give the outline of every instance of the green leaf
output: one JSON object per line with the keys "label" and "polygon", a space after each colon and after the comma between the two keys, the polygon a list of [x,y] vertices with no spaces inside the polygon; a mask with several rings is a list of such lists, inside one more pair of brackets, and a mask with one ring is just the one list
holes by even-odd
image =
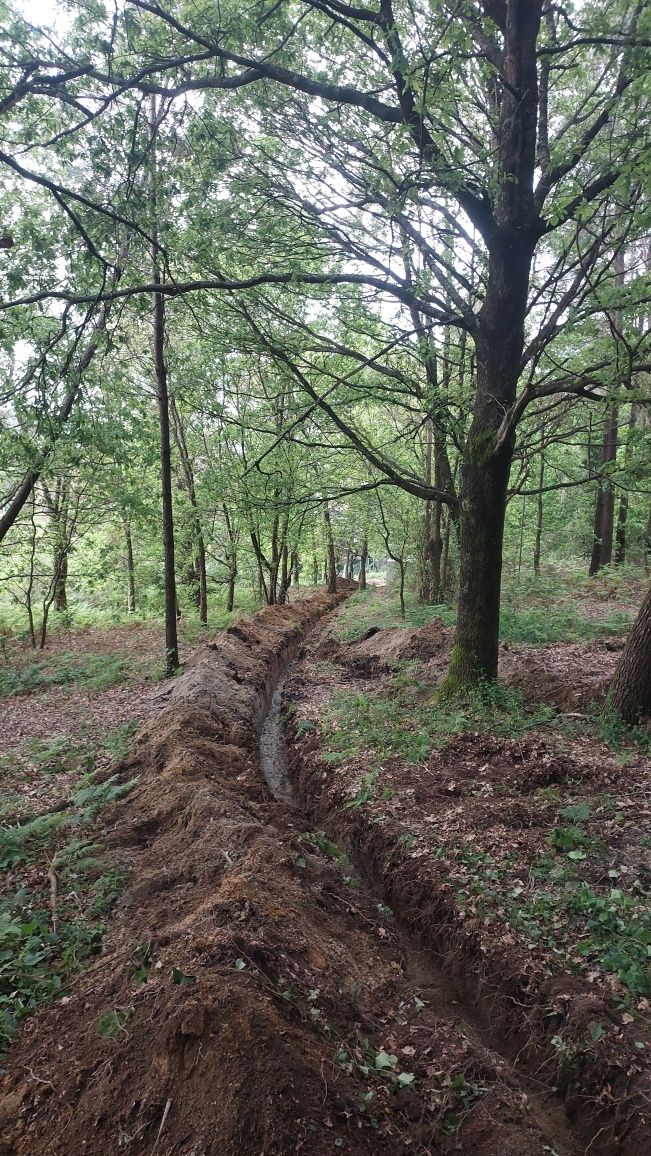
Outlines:
{"label": "green leaf", "polygon": [[179,968],[174,967],[171,974],[172,982],[178,985],[185,986],[196,983],[196,976],[184,974]]}
{"label": "green leaf", "polygon": [[590,818],[592,813],[590,805],[585,800],[578,803],[559,810],[559,814],[573,820],[584,821]]}
{"label": "green leaf", "polygon": [[415,1073],[403,1072],[398,1075],[397,1080],[397,1084],[402,1087],[412,1084],[415,1080]]}

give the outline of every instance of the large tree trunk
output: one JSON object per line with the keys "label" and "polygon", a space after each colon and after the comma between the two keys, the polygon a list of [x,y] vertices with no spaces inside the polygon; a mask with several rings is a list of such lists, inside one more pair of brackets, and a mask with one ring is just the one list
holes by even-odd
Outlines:
{"label": "large tree trunk", "polygon": [[460,500],[461,526],[458,622],[446,687],[452,690],[482,678],[496,679],[498,667],[499,621],[503,543],[508,484],[513,448],[512,437],[497,445],[497,434],[505,414],[515,401],[523,343],[529,273],[533,245],[521,240],[514,229],[508,237],[503,236],[491,245],[489,281],[484,304],[479,317],[481,332],[476,335],[476,397],[472,421],[463,456]]}
{"label": "large tree trunk", "polygon": [[538,106],[536,46],[542,7],[540,0],[513,0],[504,7],[504,41],[499,126],[496,133],[501,180],[493,211],[494,221],[484,233],[489,255],[486,292],[473,329],[476,360],[476,391],[472,422],[463,454],[460,500],[461,510],[460,583],[457,630],[446,687],[449,691],[482,678],[495,679],[498,666],[499,618],[503,539],[508,481],[513,450],[513,433],[508,425],[498,438],[498,431],[515,402],[524,344],[524,330],[532,256],[542,229],[533,194]]}
{"label": "large tree trunk", "polygon": [[628,723],[636,723],[642,715],[651,715],[651,588],[642,605],[637,619],[632,628],[616,670],[610,690],[609,702]]}

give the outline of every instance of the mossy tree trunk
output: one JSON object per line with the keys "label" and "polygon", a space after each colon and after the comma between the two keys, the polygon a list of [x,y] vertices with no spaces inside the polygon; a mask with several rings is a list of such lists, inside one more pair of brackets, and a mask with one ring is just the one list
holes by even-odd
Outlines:
{"label": "mossy tree trunk", "polygon": [[651,588],[643,603],[638,616],[632,628],[616,670],[610,690],[609,702],[628,723],[636,723],[642,715],[651,715]]}

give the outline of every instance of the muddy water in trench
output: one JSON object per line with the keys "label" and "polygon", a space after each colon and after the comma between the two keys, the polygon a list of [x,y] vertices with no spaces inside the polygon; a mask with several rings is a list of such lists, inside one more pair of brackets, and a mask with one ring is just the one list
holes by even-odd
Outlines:
{"label": "muddy water in trench", "polygon": [[287,751],[281,713],[284,678],[278,684],[273,694],[269,710],[262,727],[259,740],[260,762],[261,768],[274,800],[292,805],[296,800],[289,780]]}
{"label": "muddy water in trench", "polygon": [[[371,882],[366,877],[363,884],[371,893],[376,904],[380,901],[381,915],[378,919],[378,928],[389,919],[393,924],[401,947],[402,981],[408,995],[417,994],[427,1007],[433,1028],[439,1020],[454,1023],[461,1032],[478,1047],[485,1048],[492,1054],[504,1084],[527,1102],[527,1113],[540,1130],[545,1142],[541,1150],[559,1156],[579,1156],[585,1149],[574,1137],[560,1101],[536,1081],[516,1069],[508,1058],[495,1048],[495,1042],[481,1025],[472,1006],[464,1006],[455,997],[454,985],[427,950],[412,940],[410,936],[388,912]],[[260,766],[273,798],[295,810],[302,808],[289,778],[289,759],[282,715],[284,686],[287,676],[287,671],[274,691],[268,713],[261,729],[259,741]]]}

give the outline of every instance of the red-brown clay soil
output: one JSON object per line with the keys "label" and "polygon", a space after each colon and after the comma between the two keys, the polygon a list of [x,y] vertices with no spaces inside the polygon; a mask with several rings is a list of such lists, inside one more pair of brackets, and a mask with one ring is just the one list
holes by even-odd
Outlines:
{"label": "red-brown clay soil", "polygon": [[[316,731],[298,737],[293,754],[298,792],[296,807],[273,803],[261,773],[256,739],[279,673],[304,642],[306,631],[339,600],[319,593],[292,606],[262,610],[199,651],[189,671],[159,692],[158,711],[140,734],[134,755],[121,767],[124,778],[141,777],[133,793],[112,809],[108,855],[131,867],[131,881],[99,957],[58,1001],[26,1021],[7,1061],[0,1106],[1,1156],[107,1156],[123,1152],[159,1156],[255,1156],[463,1152],[480,1156],[575,1155],[586,1150],[585,1130],[574,1131],[545,1089],[546,1072],[536,1049],[544,994],[557,1020],[564,1010],[561,990],[539,991],[535,972],[523,969],[516,944],[498,945],[493,955],[455,918],[442,881],[409,858],[407,870],[398,870],[395,841],[403,827],[373,822],[365,809],[342,811],[342,785],[320,761]],[[288,684],[303,716],[320,718],[323,691],[310,680],[310,647]],[[636,1078],[627,1066],[610,1086],[620,1103],[617,1152],[643,1151],[643,1134],[621,1093],[621,1080]],[[303,798],[324,817],[330,830],[344,837],[376,883],[363,878],[337,848],[310,825],[299,807]],[[427,780],[405,797],[414,817],[436,811],[445,787],[441,775],[434,791]],[[612,1113],[589,1150],[593,1154],[611,1152]],[[445,956],[445,969],[407,934],[409,923],[422,942]],[[581,1020],[584,990],[577,985],[570,1014]],[[402,916],[399,924],[381,899],[383,893]],[[428,635],[421,644],[433,652],[437,641]]]}

